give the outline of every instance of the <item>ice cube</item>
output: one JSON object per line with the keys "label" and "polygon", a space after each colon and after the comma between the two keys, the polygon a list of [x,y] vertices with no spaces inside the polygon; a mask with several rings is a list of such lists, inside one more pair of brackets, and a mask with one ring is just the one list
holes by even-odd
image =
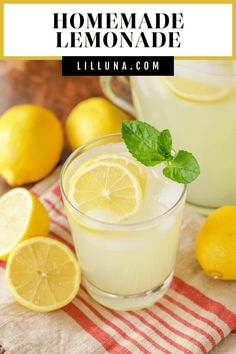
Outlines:
{"label": "ice cube", "polygon": [[157,202],[163,205],[168,209],[174,206],[175,204],[179,199],[183,191],[184,186],[181,184],[171,181],[166,180],[163,184],[162,188],[161,188],[156,196],[156,198]]}

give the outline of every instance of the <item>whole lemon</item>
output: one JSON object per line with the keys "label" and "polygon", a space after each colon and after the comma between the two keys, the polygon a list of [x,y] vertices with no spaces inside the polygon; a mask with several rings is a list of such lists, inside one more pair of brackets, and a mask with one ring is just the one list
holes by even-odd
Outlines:
{"label": "whole lemon", "polygon": [[123,120],[130,119],[128,115],[111,103],[105,99],[100,97],[96,97],[85,100],[80,103],[72,110],[67,119],[66,124],[66,130],[68,141],[72,150],[73,150],[82,145],[101,136],[113,133],[117,133],[121,132],[121,124]]}
{"label": "whole lemon", "polygon": [[47,175],[52,170],[59,160],[63,145],[63,134],[61,125],[55,115],[47,109],[36,105],[27,104],[23,105],[15,106],[6,111],[0,118],[0,174],[7,182],[10,186],[15,186],[37,181]]}
{"label": "whole lemon", "polygon": [[204,271],[213,278],[227,280],[236,280],[236,206],[225,206],[215,210],[209,215],[198,232],[196,242],[196,257]]}

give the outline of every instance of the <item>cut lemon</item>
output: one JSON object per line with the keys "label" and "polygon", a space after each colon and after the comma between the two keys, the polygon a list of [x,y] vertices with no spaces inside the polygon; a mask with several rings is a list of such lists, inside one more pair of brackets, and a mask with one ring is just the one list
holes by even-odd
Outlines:
{"label": "cut lemon", "polygon": [[37,237],[25,241],[18,245],[11,253],[8,260],[6,270],[6,280],[10,291],[18,303],[34,311],[41,312],[49,312],[60,308],[71,302],[79,290],[81,276],[78,263],[72,251],[65,245],[51,238]]}
{"label": "cut lemon", "polygon": [[228,96],[232,91],[232,87],[227,86],[211,85],[207,83],[198,81],[194,81],[190,79],[178,76],[171,77],[164,77],[160,80],[166,85],[169,90],[177,96],[183,99],[192,101],[201,102],[211,102],[220,100]]}
{"label": "cut lemon", "polygon": [[9,253],[18,243],[27,238],[41,235],[46,236],[48,235],[49,227],[49,220],[48,215],[44,207],[38,199],[34,195],[24,188],[16,188],[7,193],[0,198],[0,259],[7,259]]}
{"label": "cut lemon", "polygon": [[145,167],[143,165],[133,158],[129,156],[118,154],[113,153],[109,153],[107,154],[103,154],[96,156],[96,157],[89,160],[85,163],[82,165],[85,167],[97,161],[110,162],[114,162],[126,167],[138,178],[143,191],[144,192],[145,191],[147,174]]}
{"label": "cut lemon", "polygon": [[73,205],[80,210],[80,211],[101,221],[118,222],[136,213],[141,206],[143,195],[139,180],[136,175],[131,172],[130,169],[118,163],[111,161],[94,161],[94,163],[83,165],[82,164],[70,181],[69,192],[69,198]]}

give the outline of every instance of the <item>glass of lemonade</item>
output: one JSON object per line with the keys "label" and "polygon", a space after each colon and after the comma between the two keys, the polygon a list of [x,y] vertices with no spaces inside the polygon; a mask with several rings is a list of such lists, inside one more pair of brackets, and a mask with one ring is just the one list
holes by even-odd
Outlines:
{"label": "glass of lemonade", "polygon": [[201,176],[189,186],[187,201],[196,207],[202,212],[208,213],[208,209],[236,203],[236,80],[236,62],[231,60],[225,61],[213,60],[209,61],[201,60],[177,61],[175,63],[175,77],[141,76],[131,76],[130,80],[134,109],[119,97],[115,96],[110,87],[109,78],[104,77],[101,81],[104,91],[110,99],[132,113],[139,119],[146,121],[161,130],[168,128],[172,134],[176,149],[186,149],[192,152],[197,159],[201,167]]}
{"label": "glass of lemonade", "polygon": [[92,297],[103,305],[116,310],[135,310],[150,306],[164,295],[172,280],[179,239],[180,228],[186,195],[186,186],[172,181],[164,177],[162,173],[162,164],[149,169],[136,161],[128,152],[119,134],[100,138],[100,139],[77,149],[68,159],[63,168],[61,178],[61,188],[65,207],[72,233],[74,243],[82,271],[84,284]]}

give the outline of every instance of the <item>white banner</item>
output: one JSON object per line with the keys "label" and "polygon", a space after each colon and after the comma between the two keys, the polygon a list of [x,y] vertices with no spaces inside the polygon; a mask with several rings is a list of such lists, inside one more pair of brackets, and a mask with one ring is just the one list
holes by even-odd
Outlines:
{"label": "white banner", "polygon": [[195,56],[232,56],[232,4],[226,4],[85,4],[4,4],[4,56],[95,56]]}

